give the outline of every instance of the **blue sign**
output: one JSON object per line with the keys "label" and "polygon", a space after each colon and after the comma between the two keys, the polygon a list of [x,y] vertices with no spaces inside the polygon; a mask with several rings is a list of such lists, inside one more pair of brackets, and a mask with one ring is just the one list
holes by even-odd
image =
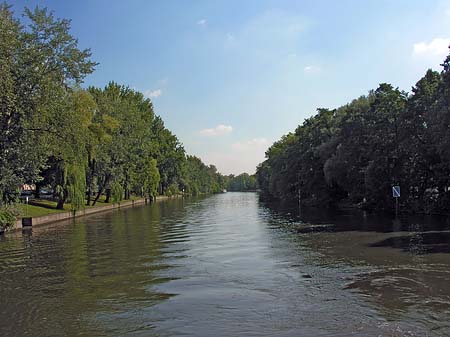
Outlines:
{"label": "blue sign", "polygon": [[399,198],[400,196],[400,186],[393,186],[392,189],[392,193],[394,198]]}

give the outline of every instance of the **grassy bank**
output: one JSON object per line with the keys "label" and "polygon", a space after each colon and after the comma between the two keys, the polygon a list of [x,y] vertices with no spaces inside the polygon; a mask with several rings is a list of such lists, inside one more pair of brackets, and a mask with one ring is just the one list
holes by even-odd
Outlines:
{"label": "grassy bank", "polygon": [[[57,203],[56,201],[39,199],[34,199],[28,204],[20,204],[18,205],[21,211],[21,217],[36,217],[65,212],[72,210],[72,207],[70,203],[64,204],[64,209],[56,209]],[[97,202],[95,206],[85,206],[85,208],[92,208],[99,207],[111,204],[105,202],[105,198],[103,195]],[[135,196],[131,196],[129,200],[122,200],[127,201],[136,200],[141,197]]]}

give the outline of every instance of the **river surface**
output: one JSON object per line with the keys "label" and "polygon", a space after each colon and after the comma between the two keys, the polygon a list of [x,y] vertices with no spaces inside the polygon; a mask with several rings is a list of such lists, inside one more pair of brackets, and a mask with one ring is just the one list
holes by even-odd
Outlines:
{"label": "river surface", "polygon": [[0,336],[323,336],[450,336],[450,224],[446,218],[412,217],[395,220],[391,217],[355,212],[312,211],[262,202],[256,193],[228,193],[197,199],[179,199],[106,213],[9,234],[0,239]]}

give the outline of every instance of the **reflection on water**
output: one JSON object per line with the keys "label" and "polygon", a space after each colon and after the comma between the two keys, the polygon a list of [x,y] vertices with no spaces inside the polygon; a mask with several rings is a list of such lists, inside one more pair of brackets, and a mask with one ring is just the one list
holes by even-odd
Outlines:
{"label": "reflection on water", "polygon": [[[366,303],[375,305],[379,314],[385,318],[391,328],[397,326],[392,333],[402,335],[450,335],[450,257],[450,223],[448,217],[436,216],[419,216],[405,215],[398,219],[394,219],[389,215],[369,214],[362,211],[320,211],[312,209],[300,210],[295,206],[275,204],[265,204],[271,210],[274,224],[292,233],[298,234],[304,245],[320,255],[313,262],[327,267],[340,266],[346,269],[351,265],[355,271],[344,288],[363,296]],[[361,272],[356,272],[357,268],[362,268]]]}
{"label": "reflection on water", "polygon": [[176,200],[91,216],[84,219],[37,228],[0,238],[0,336],[15,336],[106,335],[110,336],[189,335],[213,336],[247,335],[316,336],[371,335],[399,336],[450,335],[450,222],[444,217],[409,217],[393,220],[391,216],[375,215],[354,211],[297,210],[296,206],[263,203],[255,193],[228,193],[200,199]]}

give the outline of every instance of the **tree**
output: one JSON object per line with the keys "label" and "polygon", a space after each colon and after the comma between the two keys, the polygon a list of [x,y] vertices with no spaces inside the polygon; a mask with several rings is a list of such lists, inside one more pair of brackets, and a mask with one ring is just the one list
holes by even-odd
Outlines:
{"label": "tree", "polygon": [[136,168],[133,173],[132,177],[133,191],[139,191],[141,196],[145,196],[153,198],[157,194],[158,188],[160,181],[160,175],[157,167],[157,163],[156,159],[150,158],[142,160],[138,163]]}
{"label": "tree", "polygon": [[243,173],[237,176],[232,176],[234,175],[229,176],[229,180],[227,185],[227,189],[231,191],[255,191],[257,187],[256,177],[254,175],[250,175],[247,173]]}
{"label": "tree", "polygon": [[387,208],[392,202],[390,191],[392,185],[403,183],[401,173],[402,164],[405,159],[405,153],[400,146],[400,138],[401,122],[400,117],[406,105],[407,97],[406,93],[402,92],[388,84],[383,83],[375,90],[373,100],[365,116],[366,124],[367,150],[369,158],[369,162],[365,172],[365,179],[366,195],[368,202],[376,204],[376,206]]}
{"label": "tree", "polygon": [[70,21],[56,18],[46,8],[25,9],[26,27],[15,19],[9,6],[0,3],[0,204],[13,202],[18,194],[18,187],[24,183],[35,183],[37,197],[41,186],[52,185],[58,208],[64,208],[65,202],[70,202],[73,210],[81,209],[85,205],[95,205],[102,195],[106,195],[106,202],[130,198],[130,194],[154,196],[159,189],[159,194],[176,194],[182,189],[187,188],[203,193],[219,192],[224,186],[224,178],[213,165],[207,166],[200,161],[187,159],[185,151],[179,139],[165,127],[162,119],[154,114],[152,102],[141,93],[111,81],[104,89],[92,88],[82,89],[81,85],[85,76],[93,71],[96,63],[90,60],[91,54],[89,49],[79,50],[76,39],[70,34]]}
{"label": "tree", "polygon": [[93,71],[95,63],[90,60],[90,49],[78,50],[76,39],[69,34],[70,22],[66,20],[55,19],[52,13],[44,9],[37,8],[33,11],[25,8],[25,15],[29,23],[26,28],[13,18],[13,13],[7,5],[0,4],[0,13],[1,49],[0,55],[1,77],[1,107],[0,170],[2,174],[0,181],[0,192],[3,202],[10,202],[13,198],[13,191],[20,185],[26,182],[35,182],[41,180],[40,171],[45,168],[45,163],[53,150],[52,145],[62,141],[63,135],[58,118],[67,106],[67,98],[71,96],[72,87],[82,82],[85,76]]}
{"label": "tree", "polygon": [[441,128],[436,125],[435,103],[438,99],[438,89],[442,81],[441,75],[437,72],[428,70],[412,89],[412,94],[401,117],[403,121],[401,131],[401,146],[406,153],[405,159],[401,173],[404,184],[410,188],[406,191],[408,205],[414,210],[432,212],[436,206],[434,198],[427,191],[430,187],[435,188],[440,176],[444,175],[442,163],[437,146],[440,142],[433,134],[440,132],[434,127]]}
{"label": "tree", "polygon": [[296,200],[300,194],[302,202],[310,204],[335,204],[343,201],[373,209],[382,208],[387,209],[392,207],[391,186],[397,183],[402,186],[402,203],[404,207],[415,211],[436,212],[450,212],[450,138],[448,130],[450,123],[450,55],[443,63],[444,70],[440,73],[430,70],[417,82],[410,95],[386,83],[380,84],[378,88],[344,106],[333,110],[319,108],[316,115],[309,118],[292,133],[285,136],[271,146],[266,153],[266,160],[258,166],[256,174],[259,186],[263,193],[275,198]]}

